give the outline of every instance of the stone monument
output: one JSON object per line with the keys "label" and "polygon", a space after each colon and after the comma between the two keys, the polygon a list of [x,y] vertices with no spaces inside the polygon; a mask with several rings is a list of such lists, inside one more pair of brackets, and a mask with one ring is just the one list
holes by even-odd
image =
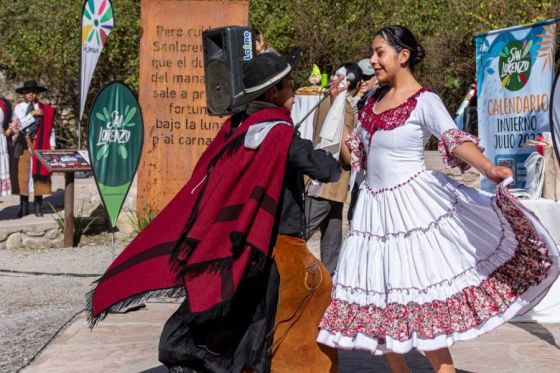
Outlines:
{"label": "stone monument", "polygon": [[206,105],[202,37],[203,30],[231,25],[248,26],[248,1],[199,1],[177,0],[141,0],[141,24],[139,98],[144,120],[144,143],[142,156],[138,171],[137,213],[142,214],[148,208],[159,211],[170,201],[189,178],[198,159],[216,134],[225,118],[207,115]]}

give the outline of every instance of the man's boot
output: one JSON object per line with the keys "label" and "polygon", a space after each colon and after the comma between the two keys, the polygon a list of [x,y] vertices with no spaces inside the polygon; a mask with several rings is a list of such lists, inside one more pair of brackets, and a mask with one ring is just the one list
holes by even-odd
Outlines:
{"label": "man's boot", "polygon": [[29,214],[29,198],[28,196],[20,195],[20,209],[17,215],[17,218],[21,218]]}
{"label": "man's boot", "polygon": [[43,197],[41,196],[35,196],[34,205],[35,215],[38,217],[42,217],[43,215],[42,210],[41,212]]}

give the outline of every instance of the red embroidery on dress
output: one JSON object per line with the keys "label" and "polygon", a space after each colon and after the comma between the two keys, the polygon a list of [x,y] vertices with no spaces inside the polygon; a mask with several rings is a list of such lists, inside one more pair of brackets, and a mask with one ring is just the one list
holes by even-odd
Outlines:
{"label": "red embroidery on dress", "polygon": [[351,158],[350,164],[352,171],[358,171],[367,169],[367,155],[365,151],[362,143],[358,134],[358,128],[354,128],[352,132],[348,134],[345,140],[345,143],[350,150]]}
{"label": "red embroidery on dress", "polygon": [[506,191],[497,191],[496,203],[514,232],[517,242],[514,255],[500,266],[478,285],[465,287],[447,299],[438,299],[422,304],[412,301],[406,304],[390,303],[383,307],[379,307],[373,304],[363,305],[334,298],[320,323],[320,328],[332,334],[340,333],[345,336],[352,338],[361,333],[384,344],[386,337],[403,342],[411,339],[415,332],[418,338],[432,339],[439,335],[451,335],[455,333],[462,333],[480,326],[493,317],[500,317],[527,289],[538,284],[547,277],[552,261],[548,254],[548,248],[531,223],[517,205],[516,198]]}
{"label": "red embroidery on dress", "polygon": [[475,136],[455,128],[452,128],[447,130],[442,134],[438,143],[438,149],[443,162],[447,168],[459,167],[462,174],[471,167],[469,164],[454,156],[453,151],[465,142],[472,142],[479,148],[481,152],[484,152],[484,148],[479,145],[480,139]]}
{"label": "red embroidery on dress", "polygon": [[392,130],[403,125],[409,117],[413,110],[415,109],[419,95],[430,90],[425,88],[421,88],[404,102],[396,107],[386,110],[378,114],[373,111],[376,100],[373,96],[365,105],[359,114],[359,120],[361,125],[370,135],[369,143],[376,130]]}

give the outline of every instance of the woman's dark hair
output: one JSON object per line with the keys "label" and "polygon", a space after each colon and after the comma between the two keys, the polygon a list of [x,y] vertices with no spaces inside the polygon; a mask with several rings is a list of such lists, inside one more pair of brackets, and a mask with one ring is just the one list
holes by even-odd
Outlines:
{"label": "woman's dark hair", "polygon": [[349,80],[349,85],[347,89],[350,90],[355,89],[362,78],[363,74],[361,69],[358,64],[351,62],[347,62],[349,63],[344,63],[340,65],[337,69],[337,70],[343,67],[346,69],[346,76],[348,76],[351,72],[354,76],[354,80]]}
{"label": "woman's dark hair", "polygon": [[412,32],[406,27],[398,25],[385,26],[377,32],[374,37],[380,36],[381,37],[398,52],[404,49],[410,50],[409,66],[412,71],[414,71],[415,66],[421,62],[425,55],[425,51],[421,44],[416,39]]}

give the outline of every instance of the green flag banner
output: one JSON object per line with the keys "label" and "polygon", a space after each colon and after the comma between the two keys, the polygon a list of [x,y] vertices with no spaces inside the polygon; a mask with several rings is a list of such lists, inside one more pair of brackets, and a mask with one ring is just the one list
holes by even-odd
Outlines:
{"label": "green flag banner", "polygon": [[143,124],[141,112],[138,102],[132,90],[126,85],[120,82],[111,82],[104,87],[96,97],[89,115],[88,124],[88,151],[96,183],[104,205],[108,213],[113,228],[115,227],[119,214],[137,170],[142,151],[143,139]]}

